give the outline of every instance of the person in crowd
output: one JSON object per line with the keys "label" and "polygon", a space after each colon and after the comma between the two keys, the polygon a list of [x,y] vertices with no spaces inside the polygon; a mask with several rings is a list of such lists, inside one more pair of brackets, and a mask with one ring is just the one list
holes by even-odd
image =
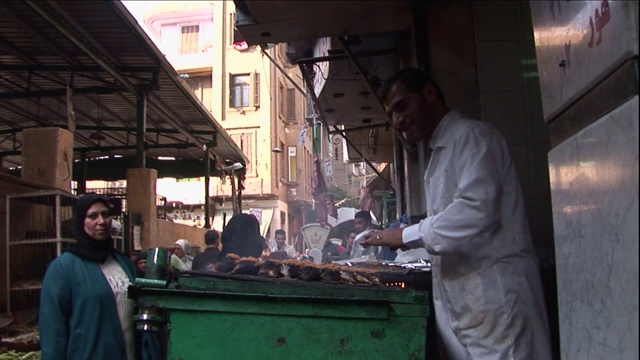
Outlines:
{"label": "person in crowd", "polygon": [[372,255],[377,256],[378,250],[378,246],[372,246],[364,247],[359,244],[364,240],[364,235],[376,230],[372,223],[372,218],[370,212],[365,210],[362,210],[357,212],[354,216],[355,220],[355,226],[358,233],[354,241],[353,248],[350,254],[350,258],[356,258],[364,256]]}
{"label": "person in crowd", "polygon": [[264,259],[268,259],[271,254],[271,248],[270,248],[268,243],[265,241],[263,245],[263,249],[261,254],[261,258]]}
{"label": "person in crowd", "polygon": [[128,286],[132,283],[135,277],[135,269],[129,257],[116,251],[112,245],[111,230],[111,216],[109,204],[106,199],[90,192],[80,197],[74,207],[76,244],[52,261],[47,270],[43,280],[39,313],[39,333],[42,359],[135,359],[134,329],[133,325],[134,303],[127,295]]}
{"label": "person in crowd", "polygon": [[265,241],[267,244],[270,250],[270,252],[274,252],[278,251],[278,246],[274,238],[272,238],[268,240],[265,239]]}
{"label": "person in crowd", "polygon": [[[191,245],[189,241],[185,239],[180,239],[175,242],[174,251],[171,262],[172,266],[178,270],[191,270],[193,261],[193,256],[190,255]],[[178,263],[175,258],[179,259],[182,264]]]}
{"label": "person in crowd", "polygon": [[146,269],[147,259],[148,253],[145,251],[141,251],[136,254],[135,262],[136,277],[144,277]]}
{"label": "person in crowd", "polygon": [[433,297],[437,328],[448,359],[551,359],[550,335],[537,259],[528,227],[524,201],[516,171],[507,143],[497,130],[488,123],[472,120],[449,108],[438,85],[423,70],[408,68],[389,78],[381,88],[381,99],[395,129],[404,134],[407,140],[422,147],[430,158],[424,176],[427,216],[418,223],[402,228],[378,231],[365,235],[363,246],[387,245],[393,248],[426,248],[432,263]]}
{"label": "person in crowd", "polygon": [[286,231],[282,229],[275,230],[275,239],[277,247],[275,251],[282,251],[286,252],[287,256],[290,258],[297,258],[297,251],[290,245],[286,243],[287,238],[286,237]]}
{"label": "person in crowd", "polygon": [[348,257],[352,253],[354,245],[355,240],[359,232],[353,231],[348,234],[348,235],[345,242],[345,248],[346,246],[345,255]]}
{"label": "person in crowd", "polygon": [[344,250],[340,252],[340,257],[339,255],[340,260],[342,260],[349,259],[353,249],[353,245],[358,233],[354,231],[348,233],[347,237],[343,240],[342,245],[344,249]]}
{"label": "person in crowd", "polygon": [[340,255],[341,251],[344,251],[344,249],[341,245],[341,240],[337,238],[331,238],[326,241],[323,247],[322,252],[323,258],[323,262],[329,262],[333,260],[337,260]]}
{"label": "person in crowd", "polygon": [[194,258],[192,265],[192,270],[207,270],[211,268],[217,261],[218,256],[220,252],[218,247],[219,245],[219,235],[217,231],[213,230],[209,230],[204,234],[204,239],[206,247],[202,253],[197,254]]}
{"label": "person in crowd", "polygon": [[227,254],[233,253],[243,257],[260,257],[263,249],[264,239],[260,234],[260,229],[258,221],[253,215],[240,213],[233,216],[229,221],[222,232],[221,239],[222,248],[217,261],[223,260]]}

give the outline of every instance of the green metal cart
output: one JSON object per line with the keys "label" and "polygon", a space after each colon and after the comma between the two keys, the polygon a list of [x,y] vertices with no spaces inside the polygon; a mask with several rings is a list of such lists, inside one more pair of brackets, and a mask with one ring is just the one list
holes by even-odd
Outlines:
{"label": "green metal cart", "polygon": [[163,315],[164,350],[168,359],[198,360],[227,359],[419,359],[435,358],[437,349],[428,349],[427,332],[430,309],[428,292],[380,286],[343,285],[297,280],[249,281],[228,280],[211,277],[181,277],[176,289],[141,286],[130,287],[130,294],[142,308],[158,308]]}

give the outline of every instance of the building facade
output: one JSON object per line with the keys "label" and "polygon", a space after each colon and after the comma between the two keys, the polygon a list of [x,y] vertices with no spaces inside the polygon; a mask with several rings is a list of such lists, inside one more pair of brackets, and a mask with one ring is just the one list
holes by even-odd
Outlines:
{"label": "building facade", "polygon": [[[311,182],[313,159],[312,136],[306,120],[305,97],[301,91],[304,86],[297,67],[287,62],[286,43],[267,49],[257,46],[247,46],[235,28],[235,7],[232,1],[210,2],[187,2],[148,2],[144,22],[152,38],[183,79],[193,90],[196,95],[242,150],[249,160],[245,167],[232,175],[240,174],[238,183],[233,182],[234,176],[211,178],[209,191],[211,222],[213,228],[221,231],[234,212],[232,192],[236,190],[241,211],[255,214],[261,222],[262,235],[270,239],[278,228],[287,230],[290,242],[302,250],[302,242],[299,229],[305,222],[306,213],[313,205]],[[158,194],[168,190],[168,203],[172,204],[171,194],[189,192],[188,187],[202,190],[192,198],[205,199],[203,178],[193,179],[158,179]],[[194,207],[180,202],[175,206],[189,208],[189,219],[201,223],[204,207]],[[169,209],[168,214],[180,214],[183,209]]]}

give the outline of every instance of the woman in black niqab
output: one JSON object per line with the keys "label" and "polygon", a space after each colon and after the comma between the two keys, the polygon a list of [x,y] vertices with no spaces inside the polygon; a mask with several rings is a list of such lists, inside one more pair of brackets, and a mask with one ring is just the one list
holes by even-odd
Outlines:
{"label": "woman in black niqab", "polygon": [[222,232],[221,239],[222,249],[218,257],[219,260],[224,259],[227,254],[234,253],[243,257],[260,257],[262,252],[264,241],[261,235],[258,221],[254,216],[249,214],[240,213],[233,216]]}
{"label": "woman in black niqab", "polygon": [[[84,224],[87,213],[93,204],[101,201],[108,209],[110,206],[106,199],[94,193],[88,193],[80,197],[77,201],[74,207],[75,226],[76,240],[76,244],[65,251],[72,253],[81,258],[92,261],[103,263],[114,250],[111,237],[107,240],[95,240],[86,233]],[[110,232],[110,224],[108,229]]]}

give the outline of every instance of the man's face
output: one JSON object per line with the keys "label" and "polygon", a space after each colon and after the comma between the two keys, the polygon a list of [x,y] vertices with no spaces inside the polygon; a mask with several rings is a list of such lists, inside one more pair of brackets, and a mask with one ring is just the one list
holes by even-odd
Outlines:
{"label": "man's face", "polygon": [[142,259],[137,262],[138,269],[143,272],[146,270],[147,259]]}
{"label": "man's face", "polygon": [[402,132],[408,141],[415,143],[430,137],[438,123],[438,120],[434,114],[433,106],[431,105],[435,95],[435,88],[430,84],[425,85],[425,90],[421,93],[415,93],[408,91],[403,82],[397,82],[392,86],[384,101],[384,107],[387,114],[392,122],[392,126],[397,130]]}
{"label": "man's face", "polygon": [[358,232],[361,232],[365,230],[370,224],[370,222],[365,220],[366,219],[359,218],[355,218],[355,227]]}
{"label": "man's face", "polygon": [[277,234],[279,235],[276,235],[275,239],[278,249],[282,249],[284,247],[286,240],[286,236],[281,234]]}
{"label": "man's face", "polygon": [[95,240],[102,241],[109,239],[110,235],[112,219],[109,210],[105,204],[101,202],[95,202],[88,210],[84,220],[84,230],[88,236]]}

